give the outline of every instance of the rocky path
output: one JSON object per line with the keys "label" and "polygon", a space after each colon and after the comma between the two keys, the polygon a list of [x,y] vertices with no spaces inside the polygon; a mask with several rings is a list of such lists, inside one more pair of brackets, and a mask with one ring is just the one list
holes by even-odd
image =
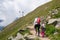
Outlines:
{"label": "rocky path", "polygon": [[[28,28],[29,28],[31,33],[36,36],[37,36],[35,33],[34,27],[32,26],[28,26]],[[51,40],[47,37],[43,37],[45,38],[41,37],[38,38],[41,40]],[[41,36],[41,34],[39,35]]]}

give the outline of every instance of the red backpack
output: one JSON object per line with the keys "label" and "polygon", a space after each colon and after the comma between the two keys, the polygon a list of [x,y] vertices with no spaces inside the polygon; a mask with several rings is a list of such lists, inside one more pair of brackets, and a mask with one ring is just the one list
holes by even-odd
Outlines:
{"label": "red backpack", "polygon": [[37,23],[40,24],[40,18],[37,18]]}

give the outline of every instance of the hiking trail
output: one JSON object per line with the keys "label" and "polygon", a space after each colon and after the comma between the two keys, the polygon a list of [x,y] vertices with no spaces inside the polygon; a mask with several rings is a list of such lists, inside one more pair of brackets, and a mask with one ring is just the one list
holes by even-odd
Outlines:
{"label": "hiking trail", "polygon": [[[34,26],[33,25],[31,26],[26,26],[31,30],[29,31],[33,34],[32,35],[38,36],[35,34]],[[39,39],[42,40],[51,40],[47,37],[41,37],[41,33]]]}

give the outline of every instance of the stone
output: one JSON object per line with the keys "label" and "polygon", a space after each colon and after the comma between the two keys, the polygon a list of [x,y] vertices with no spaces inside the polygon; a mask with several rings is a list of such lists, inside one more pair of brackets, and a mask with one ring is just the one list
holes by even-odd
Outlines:
{"label": "stone", "polygon": [[54,35],[58,34],[58,32],[55,32]]}
{"label": "stone", "polygon": [[50,14],[52,11],[49,11]]}
{"label": "stone", "polygon": [[58,14],[58,10],[56,9],[52,9],[52,10],[48,12],[52,15]]}
{"label": "stone", "polygon": [[60,22],[60,18],[57,18],[57,21]]}
{"label": "stone", "polygon": [[17,33],[16,39],[17,39],[24,38],[22,37],[24,36],[19,33]]}
{"label": "stone", "polygon": [[59,23],[54,27],[56,28],[60,28],[60,23]]}
{"label": "stone", "polygon": [[49,21],[48,19],[48,24],[52,24],[54,22],[58,20],[56,19],[50,19]]}
{"label": "stone", "polygon": [[28,35],[28,36],[24,38],[27,40],[33,40],[37,37],[34,35]]}
{"label": "stone", "polygon": [[47,21],[51,19],[51,18],[50,14],[49,17],[48,15],[46,19]]}
{"label": "stone", "polygon": [[11,36],[7,39],[9,40],[13,39],[13,36]]}
{"label": "stone", "polygon": [[52,15],[57,14],[58,14],[58,10],[57,9],[53,9],[52,11]]}
{"label": "stone", "polygon": [[28,36],[28,34],[27,32],[24,36],[24,37]]}
{"label": "stone", "polygon": [[57,7],[58,10],[60,10],[60,7]]}
{"label": "stone", "polygon": [[11,38],[11,40],[17,40],[21,39],[25,40],[23,36],[24,35],[22,35],[19,33],[17,33],[17,36],[15,38]]}

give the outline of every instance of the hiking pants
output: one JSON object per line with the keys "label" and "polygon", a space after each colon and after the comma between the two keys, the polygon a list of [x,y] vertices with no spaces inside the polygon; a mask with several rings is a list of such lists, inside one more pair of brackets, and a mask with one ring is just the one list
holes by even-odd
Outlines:
{"label": "hiking pants", "polygon": [[38,37],[40,33],[40,24],[36,24],[34,28],[35,28],[36,34],[38,33]]}

